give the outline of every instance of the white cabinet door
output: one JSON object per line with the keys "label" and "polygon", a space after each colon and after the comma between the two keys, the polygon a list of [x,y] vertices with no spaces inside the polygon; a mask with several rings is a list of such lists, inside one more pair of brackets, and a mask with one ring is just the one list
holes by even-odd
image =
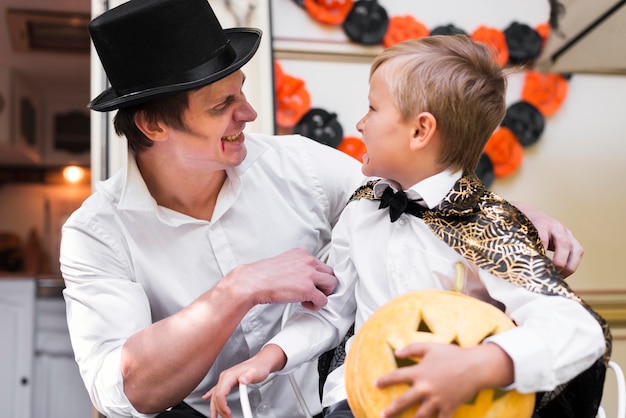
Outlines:
{"label": "white cabinet door", "polygon": [[92,407],[88,394],[80,375],[78,366],[74,359],[67,323],[64,300],[60,297],[39,297],[35,304],[35,331],[36,338],[34,348],[34,392],[36,396],[33,408],[33,417],[62,418],[87,418],[91,415]]}
{"label": "white cabinet door", "polygon": [[0,343],[0,418],[31,418],[32,392],[34,319],[34,305],[36,290],[35,279],[0,279],[0,333],[3,337]]}

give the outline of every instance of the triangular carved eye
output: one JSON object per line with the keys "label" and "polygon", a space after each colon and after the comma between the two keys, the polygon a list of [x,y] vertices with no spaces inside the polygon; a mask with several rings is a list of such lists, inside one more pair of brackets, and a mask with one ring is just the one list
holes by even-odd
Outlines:
{"label": "triangular carved eye", "polygon": [[397,368],[406,367],[414,365],[419,363],[415,359],[409,358],[401,358],[397,357],[393,354],[396,348],[395,348],[390,344],[389,343],[389,347],[394,358],[396,365]]}
{"label": "triangular carved eye", "polygon": [[417,330],[419,332],[433,333],[432,332],[432,331],[428,324],[423,320],[420,320]]}
{"label": "triangular carved eye", "polygon": [[415,360],[410,358],[399,358],[395,356],[394,357],[395,361],[398,368],[412,366],[417,364],[419,363]]}

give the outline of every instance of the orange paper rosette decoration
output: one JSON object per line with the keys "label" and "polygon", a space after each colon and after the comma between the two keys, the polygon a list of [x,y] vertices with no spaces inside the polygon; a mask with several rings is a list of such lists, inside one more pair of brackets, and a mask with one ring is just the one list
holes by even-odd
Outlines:
{"label": "orange paper rosette decoration", "polygon": [[311,107],[311,103],[310,96],[306,88],[304,80],[282,73],[280,85],[276,84],[276,121],[279,126],[284,127],[293,127],[305,113],[309,111]]}
{"label": "orange paper rosette decoration", "polygon": [[546,117],[555,114],[561,106],[567,95],[568,85],[567,79],[561,75],[556,73],[543,73],[536,71],[529,71],[526,75],[521,97],[525,101],[533,105]]}
{"label": "orange paper rosette decoration", "polygon": [[390,18],[388,28],[383,40],[384,47],[389,47],[399,42],[410,39],[418,39],[429,35],[430,33],[429,29],[423,24],[410,15],[405,15],[403,16],[397,16]]}
{"label": "orange paper rosette decoration", "polygon": [[356,137],[346,137],[338,144],[337,149],[351,156],[361,162],[363,161],[363,156],[367,151],[367,150],[362,140]]}
{"label": "orange paper rosette decoration", "polygon": [[548,22],[537,25],[535,28],[536,32],[539,34],[543,41],[543,45],[545,46],[545,42],[546,42],[550,34],[551,29],[549,24]]}
{"label": "orange paper rosette decoration", "polygon": [[509,59],[509,53],[508,46],[506,42],[506,38],[504,34],[501,30],[483,25],[479,27],[471,34],[471,38],[476,41],[484,43],[491,47],[495,63],[496,61],[502,68],[506,65]]}
{"label": "orange paper rosette decoration", "polygon": [[495,177],[504,177],[510,175],[520,166],[523,159],[523,147],[514,134],[509,128],[503,127],[499,127],[492,135],[485,147],[484,151],[490,159],[493,165],[493,169]]}
{"label": "orange paper rosette decoration", "polygon": [[353,0],[304,0],[304,6],[308,13],[315,19],[322,23],[333,25],[339,25],[343,22],[353,6]]}

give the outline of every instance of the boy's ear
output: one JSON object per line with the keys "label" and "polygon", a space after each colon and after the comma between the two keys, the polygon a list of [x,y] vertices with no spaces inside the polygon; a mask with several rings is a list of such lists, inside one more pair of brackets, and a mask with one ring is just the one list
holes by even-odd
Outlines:
{"label": "boy's ear", "polygon": [[166,128],[161,123],[148,120],[148,119],[143,111],[140,111],[134,114],[134,121],[137,127],[145,136],[154,141],[162,141],[168,139],[168,133]]}
{"label": "boy's ear", "polygon": [[430,143],[435,134],[437,126],[437,122],[434,116],[428,112],[421,112],[416,116],[414,126],[414,132],[410,142],[411,149],[414,150],[423,148]]}

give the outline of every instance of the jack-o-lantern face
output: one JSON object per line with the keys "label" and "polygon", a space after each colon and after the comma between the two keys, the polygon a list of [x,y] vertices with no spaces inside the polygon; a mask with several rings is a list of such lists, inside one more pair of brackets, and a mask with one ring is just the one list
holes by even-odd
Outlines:
{"label": "jack-o-lantern face", "polygon": [[[357,333],[345,361],[345,380],[349,404],[356,418],[370,418],[379,417],[383,409],[408,388],[406,384],[392,386],[381,389],[374,387],[375,379],[412,362],[406,359],[398,359],[393,355],[394,350],[415,342],[433,342],[457,344],[462,347],[471,347],[479,344],[487,337],[514,327],[513,322],[502,312],[492,305],[456,292],[435,290],[427,290],[408,293],[393,300],[379,309],[368,319]],[[483,389],[472,400],[460,406],[454,413],[453,418],[530,418],[534,408],[535,394],[520,394],[514,390],[505,392],[497,389]],[[405,411],[400,417],[407,418],[414,416],[417,406]]]}

